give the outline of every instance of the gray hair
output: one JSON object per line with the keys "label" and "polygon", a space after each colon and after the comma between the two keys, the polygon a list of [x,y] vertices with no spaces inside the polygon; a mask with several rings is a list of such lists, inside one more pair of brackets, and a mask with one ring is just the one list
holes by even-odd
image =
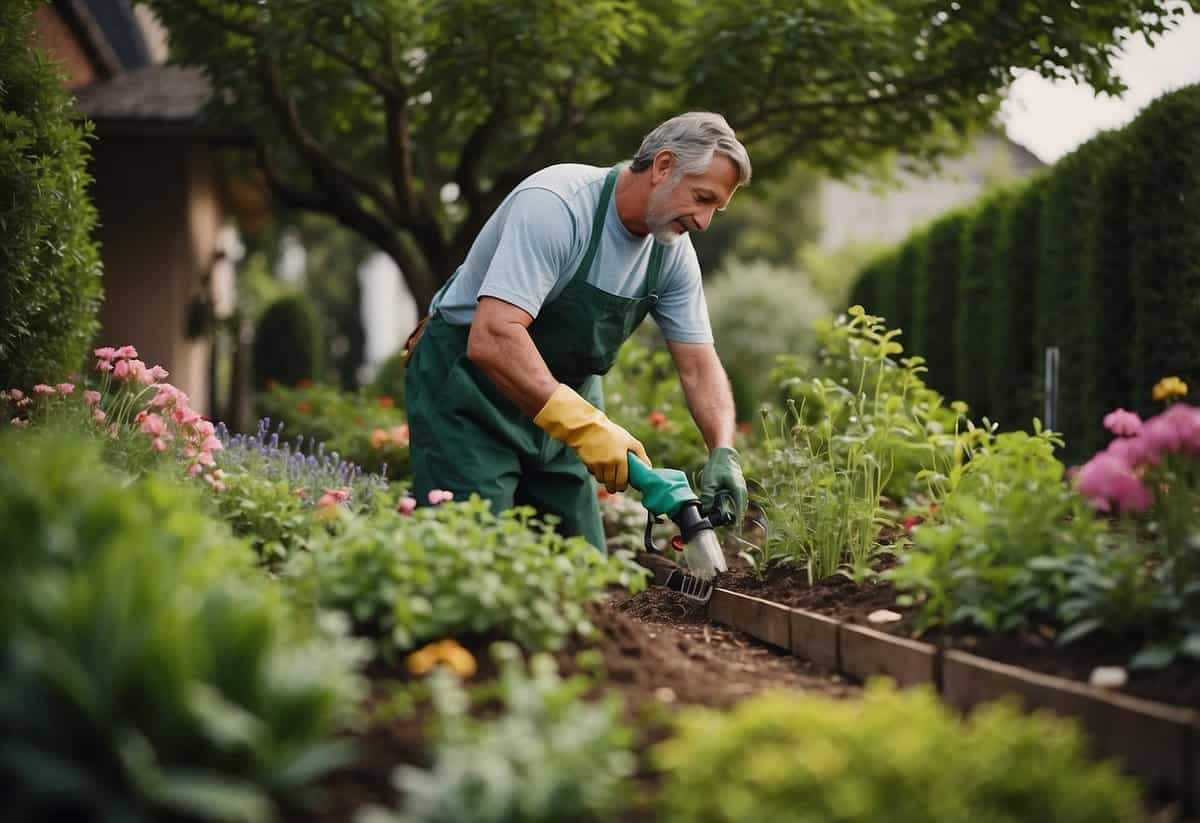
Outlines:
{"label": "gray hair", "polygon": [[702,174],[707,170],[716,152],[727,156],[739,169],[739,186],[748,183],[753,172],[747,151],[723,116],[709,112],[689,112],[674,117],[662,123],[646,135],[630,166],[631,171],[640,172],[650,167],[656,154],[663,150],[670,151],[677,161],[675,176]]}

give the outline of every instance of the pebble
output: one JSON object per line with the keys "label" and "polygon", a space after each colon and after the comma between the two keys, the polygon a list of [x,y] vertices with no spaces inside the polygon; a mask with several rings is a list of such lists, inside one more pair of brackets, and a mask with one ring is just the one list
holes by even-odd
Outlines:
{"label": "pebble", "polygon": [[676,694],[671,688],[663,686],[655,689],[653,693],[656,700],[665,704],[669,704],[675,702],[676,698]]}
{"label": "pebble", "polygon": [[1125,668],[1118,666],[1100,666],[1093,669],[1089,678],[1089,685],[1094,687],[1111,689],[1123,687],[1128,682],[1128,674]]}
{"label": "pebble", "polygon": [[880,609],[870,613],[867,618],[869,623],[874,624],[883,624],[896,622],[902,620],[902,615],[894,611],[884,609]]}

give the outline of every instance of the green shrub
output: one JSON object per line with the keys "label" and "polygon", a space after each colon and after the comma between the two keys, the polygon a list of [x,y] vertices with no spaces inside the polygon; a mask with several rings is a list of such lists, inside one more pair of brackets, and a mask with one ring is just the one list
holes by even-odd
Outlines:
{"label": "green shrub", "polygon": [[667,823],[732,823],[736,821],[788,821],[792,823],[908,823],[912,821],[1015,823],[1040,820],[1062,823],[1130,823],[1142,819],[1136,786],[1109,764],[1090,765],[1085,758],[1084,739],[1073,724],[1047,715],[1024,716],[1006,702],[982,707],[963,722],[927,688],[900,693],[883,681],[870,683],[862,700],[853,702],[776,692],[748,699],[726,714],[694,707],[678,714],[678,733],[653,751],[663,777],[661,820]]}
{"label": "green shrub", "polygon": [[958,283],[961,273],[963,235],[967,225],[967,213],[960,211],[943,216],[929,227],[920,265],[916,272],[914,315],[910,327],[912,331],[911,352],[925,358],[928,369],[926,381],[946,396],[957,396],[954,334],[957,311]]}
{"label": "green shrub", "polygon": [[768,386],[769,366],[776,354],[809,355],[815,346],[812,324],[829,311],[824,299],[813,290],[804,274],[760,263],[728,265],[721,275],[705,286],[715,344],[730,379],[740,421],[752,419],[765,397]]}
{"label": "green shrub", "polygon": [[380,396],[392,398],[394,407],[402,410],[406,408],[405,382],[405,351],[401,349],[384,360],[371,384],[372,391]]}
{"label": "green shrub", "polygon": [[1037,327],[1036,296],[1039,280],[1041,211],[1046,179],[1044,175],[1029,183],[1015,195],[1014,201],[1001,213],[992,275],[990,343],[989,347],[990,417],[1004,429],[1025,428],[1034,416],[1041,416],[1042,412],[1037,408],[1038,384],[1042,369],[1040,352],[1036,349],[1033,330]]}
{"label": "green shrub", "polygon": [[389,395],[376,396],[370,389],[350,392],[322,384],[294,387],[277,384],[259,396],[259,410],[275,424],[282,424],[289,440],[302,435],[311,450],[322,443],[324,452],[335,453],[342,459],[374,474],[386,465],[387,477],[397,480],[405,478],[410,472],[409,432],[403,411],[396,409],[394,399]]}
{"label": "green shrub", "polygon": [[1161,377],[1177,375],[1194,387],[1200,384],[1200,367],[1196,358],[1200,348],[1200,142],[1194,138],[1200,131],[1200,86],[1194,85],[1154,101],[1129,128],[1127,134],[1132,144],[1130,177],[1134,182],[1128,232],[1132,240],[1132,261],[1129,275],[1134,293],[1133,373],[1137,408],[1144,413],[1150,412],[1150,389]]}
{"label": "green shrub", "polygon": [[32,13],[39,4],[28,0],[15,0],[0,7],[0,319],[0,387],[29,387],[40,381],[56,382],[81,366],[88,345],[98,326],[98,313],[102,292],[98,247],[91,238],[97,215],[87,195],[90,125],[79,125],[59,72],[47,58],[32,48]]}
{"label": "green shrub", "polygon": [[7,786],[6,807],[13,819],[149,820],[176,819],[267,821],[282,806],[302,798],[304,788],[323,772],[346,761],[348,751],[331,737],[360,694],[353,668],[362,656],[355,644],[339,633],[319,630],[286,607],[271,583],[249,568],[249,549],[206,515],[201,500],[178,483],[152,476],[134,482],[103,467],[95,443],[61,435],[8,435],[0,445],[0,563],[9,590],[0,609],[0,781]]}
{"label": "green shrub", "polygon": [[275,384],[294,386],[304,380],[315,381],[321,374],[323,341],[319,316],[311,301],[300,295],[289,295],[279,299],[266,308],[256,327],[253,354],[253,371],[256,388],[261,390]]}
{"label": "green shrub", "polygon": [[896,276],[896,250],[889,250],[870,261],[861,271],[851,288],[847,302],[848,306],[861,305],[870,313],[888,318],[894,317],[893,307],[884,305],[883,300],[884,293],[893,298],[896,290],[889,284],[885,287],[885,282]]}
{"label": "green shrub", "polygon": [[[560,821],[604,821],[616,819],[628,803],[631,787],[627,780],[635,768],[631,733],[621,725],[621,702],[614,697],[592,704],[581,699],[591,684],[587,677],[560,678],[552,657],[535,654],[526,670],[517,649],[505,643],[492,646],[500,671],[498,683],[468,695],[451,674],[439,670],[430,680],[439,724],[430,768],[399,767],[395,781],[404,794],[403,810],[397,814],[375,808],[364,813],[358,823],[556,823]],[[487,719],[472,718],[471,708],[488,711]]]}
{"label": "green shrub", "polygon": [[[918,230],[908,238],[896,252],[896,258],[889,277],[884,278],[879,289],[881,310],[877,312],[871,310],[873,314],[882,315],[891,329],[915,330],[916,315],[917,285],[927,252],[928,234],[923,230]],[[909,333],[905,348],[912,354],[918,354],[915,337]]]}
{"label": "green shrub", "polygon": [[408,517],[384,509],[372,517],[348,517],[334,532],[319,532],[310,539],[310,551],[294,553],[283,573],[297,601],[311,607],[343,611],[361,633],[374,639],[385,658],[445,636],[484,635],[494,631],[530,649],[555,648],[571,633],[589,631],[583,604],[602,595],[609,584],[641,587],[645,571],[623,553],[605,557],[580,538],[563,538],[547,523],[536,521],[530,507],[517,507],[496,516],[485,502],[474,496],[470,501],[419,508]]}
{"label": "green shrub", "polygon": [[984,199],[969,213],[962,252],[962,267],[958,287],[956,324],[954,336],[957,396],[972,409],[976,418],[991,414],[992,403],[989,394],[989,351],[992,310],[990,302],[1000,220],[1009,203],[1010,196],[1004,192],[997,192]]}

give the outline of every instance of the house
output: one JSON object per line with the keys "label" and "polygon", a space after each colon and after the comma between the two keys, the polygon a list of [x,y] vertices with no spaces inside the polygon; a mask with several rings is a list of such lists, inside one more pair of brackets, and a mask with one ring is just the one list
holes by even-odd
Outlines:
{"label": "house", "polygon": [[245,142],[240,135],[200,127],[196,115],[211,93],[208,82],[198,70],[166,65],[165,33],[148,10],[124,0],[57,0],[36,10],[36,43],[61,65],[79,111],[96,125],[91,167],[93,199],[98,210],[105,299],[101,309],[99,341],[110,345],[133,344],[147,364],[160,364],[171,373],[170,381],[188,393],[196,409],[212,414],[213,350],[206,320],[211,304],[214,266],[219,272],[222,256],[218,250],[226,214],[218,156],[222,147]]}

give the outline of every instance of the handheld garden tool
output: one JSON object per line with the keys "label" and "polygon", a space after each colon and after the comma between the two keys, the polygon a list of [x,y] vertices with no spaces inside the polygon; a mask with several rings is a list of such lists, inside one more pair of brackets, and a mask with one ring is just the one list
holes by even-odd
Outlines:
{"label": "handheld garden tool", "polygon": [[668,587],[699,603],[707,603],[714,590],[713,578],[728,567],[714,528],[732,523],[736,519],[725,495],[718,495],[708,515],[701,513],[699,499],[691,487],[684,472],[673,469],[652,469],[630,452],[628,456],[630,485],[642,493],[642,502],[648,511],[644,540],[646,550],[654,555],[658,553],[652,539],[652,527],[665,516],[673,520],[681,531],[671,539],[671,546],[683,555],[683,562],[689,572],[673,571],[666,581]]}

